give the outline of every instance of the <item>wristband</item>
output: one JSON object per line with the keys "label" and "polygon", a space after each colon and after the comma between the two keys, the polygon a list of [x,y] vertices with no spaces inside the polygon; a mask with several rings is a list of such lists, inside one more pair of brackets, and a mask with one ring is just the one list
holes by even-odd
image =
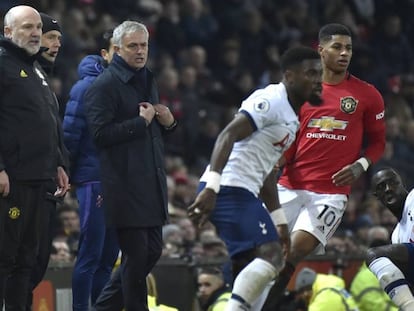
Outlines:
{"label": "wristband", "polygon": [[220,185],[221,175],[217,172],[213,171],[209,171],[206,175],[206,184],[205,188],[208,188],[212,190],[217,194],[218,193],[220,189]]}
{"label": "wristband", "polygon": [[174,122],[169,126],[164,127],[166,131],[167,130],[170,130],[176,127],[178,123],[174,118]]}
{"label": "wristband", "polygon": [[369,166],[369,163],[367,159],[364,157],[359,158],[356,162],[361,164],[361,165],[364,171],[368,171],[367,170]]}
{"label": "wristband", "polygon": [[284,225],[288,223],[284,212],[282,208],[280,208],[271,212],[270,215],[273,222],[276,226],[279,225]]}

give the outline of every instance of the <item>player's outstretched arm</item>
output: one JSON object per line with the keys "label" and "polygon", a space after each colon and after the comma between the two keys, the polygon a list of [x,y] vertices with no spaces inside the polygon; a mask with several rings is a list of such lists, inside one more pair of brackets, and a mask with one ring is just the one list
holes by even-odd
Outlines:
{"label": "player's outstretched arm", "polygon": [[265,204],[269,212],[273,222],[278,232],[279,238],[281,244],[283,249],[283,253],[286,258],[290,249],[290,237],[288,229],[287,222],[284,212],[280,205],[277,188],[277,172],[274,170],[272,170],[265,180],[259,195]]}
{"label": "player's outstretched arm", "polygon": [[201,226],[206,222],[215,206],[216,195],[220,189],[220,181],[221,173],[227,162],[235,142],[239,141],[249,136],[254,132],[254,128],[251,123],[248,117],[242,113],[239,113],[225,128],[220,134],[217,139],[213,150],[210,162],[210,170],[206,175],[206,187],[199,193],[194,202],[188,209],[188,215],[195,223]]}

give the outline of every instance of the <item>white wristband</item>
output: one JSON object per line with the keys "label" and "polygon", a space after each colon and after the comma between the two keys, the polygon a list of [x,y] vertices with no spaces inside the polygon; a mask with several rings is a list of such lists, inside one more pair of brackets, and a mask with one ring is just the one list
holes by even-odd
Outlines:
{"label": "white wristband", "polygon": [[287,220],[284,212],[282,208],[280,208],[271,212],[270,215],[273,222],[276,226],[278,225],[282,225],[287,224]]}
{"label": "white wristband", "polygon": [[356,162],[360,163],[362,166],[364,171],[368,171],[367,170],[369,166],[369,163],[367,159],[364,157],[360,157],[362,158],[359,158]]}
{"label": "white wristband", "polygon": [[213,190],[216,194],[220,191],[220,187],[221,175],[217,172],[213,171],[209,171],[206,175],[206,184],[205,188],[208,188]]}

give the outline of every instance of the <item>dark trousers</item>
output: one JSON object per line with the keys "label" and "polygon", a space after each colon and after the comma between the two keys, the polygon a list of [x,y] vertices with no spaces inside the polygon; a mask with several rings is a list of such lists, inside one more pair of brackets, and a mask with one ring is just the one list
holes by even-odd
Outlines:
{"label": "dark trousers", "polygon": [[126,311],[148,311],[147,300],[147,295],[146,278],[160,257],[162,249],[162,226],[147,228],[118,228],[117,231],[119,245],[122,252],[122,261],[121,265],[104,288],[95,305],[95,311],[121,311],[124,307]]}
{"label": "dark trousers", "polygon": [[30,280],[33,268],[36,264],[36,260],[38,253],[39,243],[43,229],[49,225],[49,213],[44,213],[44,208],[47,201],[46,195],[50,182],[46,182],[34,183],[20,183],[12,182],[9,196],[5,198],[0,197],[0,234],[1,238],[0,247],[0,310],[3,305],[3,299],[4,299],[6,311],[25,311],[27,300],[32,289]]}
{"label": "dark trousers", "polygon": [[116,230],[113,228],[107,229],[105,225],[104,208],[102,202],[98,201],[102,195],[101,184],[96,182],[81,185],[77,188],[76,192],[79,204],[81,231],[77,259],[73,270],[72,281],[73,307],[73,311],[89,311],[89,301],[94,304],[109,280],[119,252]]}
{"label": "dark trousers", "polygon": [[26,305],[26,311],[32,310],[33,291],[39,284],[43,279],[46,273],[51,253],[52,247],[52,243],[54,236],[55,232],[56,212],[56,202],[51,200],[46,200],[44,208],[44,213],[49,213],[49,223],[43,226],[39,243],[38,254],[36,259],[36,263],[32,270],[30,281],[30,288]]}

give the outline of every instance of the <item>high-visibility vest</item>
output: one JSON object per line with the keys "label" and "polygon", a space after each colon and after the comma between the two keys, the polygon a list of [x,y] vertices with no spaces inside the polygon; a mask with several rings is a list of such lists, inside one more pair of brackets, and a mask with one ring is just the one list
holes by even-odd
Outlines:
{"label": "high-visibility vest", "polygon": [[207,310],[208,311],[224,311],[227,303],[231,296],[231,292],[224,292],[211,304]]}
{"label": "high-visibility vest", "polygon": [[312,295],[310,303],[307,311],[359,311],[356,303],[352,296],[345,288],[345,281],[341,278],[335,275],[318,274],[312,286]]}
{"label": "high-visibility vest", "polygon": [[384,291],[381,287],[379,282],[375,275],[368,268],[365,263],[363,263],[354,278],[352,282],[350,287],[350,291],[354,298],[360,310],[361,311],[398,311],[399,309],[392,301],[389,297]]}

